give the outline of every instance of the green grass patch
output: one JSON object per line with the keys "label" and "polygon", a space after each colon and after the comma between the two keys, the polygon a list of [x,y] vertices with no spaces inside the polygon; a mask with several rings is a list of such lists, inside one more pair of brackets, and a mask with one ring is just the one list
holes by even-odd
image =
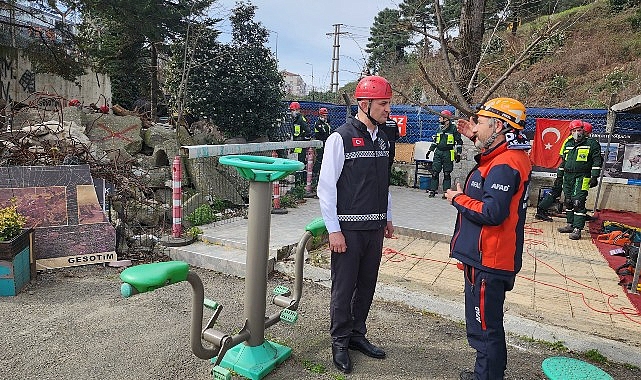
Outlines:
{"label": "green grass patch", "polygon": [[309,360],[303,360],[302,364],[305,369],[310,372],[318,374],[323,374],[327,372],[327,370],[324,365],[313,362]]}
{"label": "green grass patch", "polygon": [[596,349],[592,349],[583,353],[583,357],[591,362],[599,364],[603,364],[607,363],[608,359],[597,350]]}

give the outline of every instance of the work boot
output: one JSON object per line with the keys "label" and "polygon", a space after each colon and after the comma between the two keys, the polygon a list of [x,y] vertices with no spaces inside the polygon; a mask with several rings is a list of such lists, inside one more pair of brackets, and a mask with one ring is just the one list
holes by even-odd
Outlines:
{"label": "work boot", "polygon": [[445,192],[442,196],[442,199],[447,199],[446,194],[445,196]]}
{"label": "work boot", "polygon": [[558,228],[557,231],[561,233],[570,233],[574,232],[574,229],[571,224],[566,224],[566,226]]}
{"label": "work boot", "polygon": [[435,191],[430,191],[432,190],[428,191],[428,197],[433,198],[435,197],[436,193]]}
{"label": "work boot", "polygon": [[475,380],[474,373],[473,371],[468,370],[464,370],[460,372],[459,377],[460,380]]}
{"label": "work boot", "polygon": [[537,211],[535,215],[535,219],[545,221],[553,221],[553,220],[549,215],[546,210],[541,210],[537,209]]}
{"label": "work boot", "polygon": [[581,238],[581,229],[577,228],[574,228],[572,232],[569,236],[569,239],[574,240],[580,240]]}

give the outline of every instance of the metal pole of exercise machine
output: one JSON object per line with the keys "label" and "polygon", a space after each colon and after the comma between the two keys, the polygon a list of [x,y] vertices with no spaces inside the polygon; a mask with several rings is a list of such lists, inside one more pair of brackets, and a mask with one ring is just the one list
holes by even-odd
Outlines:
{"label": "metal pole of exercise machine", "polygon": [[260,345],[264,342],[265,320],[267,280],[267,269],[271,214],[271,205],[270,182],[263,182],[251,181],[249,189],[248,234],[247,245],[245,302],[245,316],[250,333],[250,337],[245,344],[252,347]]}

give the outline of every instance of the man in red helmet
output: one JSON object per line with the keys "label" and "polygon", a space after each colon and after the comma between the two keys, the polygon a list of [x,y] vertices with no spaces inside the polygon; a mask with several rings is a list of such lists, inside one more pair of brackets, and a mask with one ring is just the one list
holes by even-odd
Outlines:
{"label": "man in red helmet", "polygon": [[391,171],[395,156],[395,145],[396,141],[400,138],[399,127],[398,129],[398,124],[393,118],[388,118],[384,127],[382,128],[388,138],[390,145],[389,164],[388,166],[391,177]]}
{"label": "man in red helmet", "polygon": [[384,350],[372,344],[365,336],[367,332],[366,321],[374,294],[382,253],[383,239],[393,235],[388,166],[389,142],[384,133],[379,133],[389,116],[392,91],[389,81],[379,76],[366,76],[359,81],[354,94],[357,101],[358,111],[355,117],[350,116],[326,141],[324,158],[322,163],[317,191],[322,215],[329,233],[329,247],[331,251],[331,269],[330,334],[332,338],[332,353],[334,365],[343,373],[352,372],[352,364],[348,349],[356,350],[374,358],[383,359],[386,355]]}
{"label": "man in red helmet", "polygon": [[439,182],[439,173],[443,170],[443,179],[442,186],[443,194],[442,198],[445,199],[445,194],[446,190],[451,188],[451,174],[454,168],[454,163],[460,162],[463,142],[460,134],[451,120],[452,112],[448,110],[443,110],[439,116],[439,121],[440,127],[435,136],[427,154],[434,151],[432,167],[432,175],[427,192],[429,197],[435,197]]}
{"label": "man in red helmet", "polygon": [[[300,102],[294,101],[289,104],[289,109],[291,113],[292,127],[292,139],[296,141],[309,140],[311,137],[310,131],[307,120],[301,112]],[[299,161],[306,165],[306,153],[304,153],[303,148],[294,148],[293,151],[297,156],[298,161]],[[306,175],[304,170],[295,173],[296,182],[297,184],[304,183],[305,175]]]}
{"label": "man in red helmet", "polygon": [[292,134],[293,140],[310,140],[310,132],[307,120],[301,112],[301,107],[299,102],[294,101],[289,104],[289,110],[291,111],[292,123]]}
{"label": "man in red helmet", "polygon": [[[322,141],[324,145],[330,134],[331,130],[331,125],[329,124],[328,117],[329,112],[327,108],[322,107],[318,111],[319,115],[314,125],[313,132],[313,138]],[[314,162],[313,173],[313,179],[312,183],[317,184],[321,165],[324,153],[324,146],[323,147],[316,149],[316,158]]]}
{"label": "man in red helmet", "polygon": [[[557,170],[557,176],[548,194],[538,203],[535,219],[546,221],[553,221],[553,220],[548,211],[555,203],[559,201],[563,188],[564,169],[560,167]],[[570,128],[582,128],[586,137],[589,137],[592,132],[592,126],[590,123],[579,120],[573,120],[570,124]],[[566,143],[571,140],[574,141],[572,134],[567,137],[563,144],[559,153],[562,159],[567,152],[566,147]],[[570,235],[575,236],[573,230]]]}
{"label": "man in red helmet", "polygon": [[563,144],[561,164],[557,170],[557,178],[562,178],[565,210],[567,224],[557,230],[562,233],[569,233],[569,238],[573,240],[581,240],[581,232],[588,217],[585,205],[589,189],[598,185],[598,179],[603,161],[600,143],[588,135],[592,130],[592,124],[579,120],[573,120],[570,124],[571,137]]}

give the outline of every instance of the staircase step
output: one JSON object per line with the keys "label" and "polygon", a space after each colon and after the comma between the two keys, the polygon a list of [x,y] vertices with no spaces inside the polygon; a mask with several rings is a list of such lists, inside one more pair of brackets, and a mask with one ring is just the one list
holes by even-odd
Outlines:
{"label": "staircase step", "polygon": [[[193,266],[208,269],[242,278],[246,276],[246,251],[232,247],[220,245],[210,244],[203,242],[197,242],[186,246],[169,247],[169,257],[173,260],[181,260],[186,262]],[[268,267],[268,273],[272,273],[274,266],[275,258],[269,258],[267,263]]]}

